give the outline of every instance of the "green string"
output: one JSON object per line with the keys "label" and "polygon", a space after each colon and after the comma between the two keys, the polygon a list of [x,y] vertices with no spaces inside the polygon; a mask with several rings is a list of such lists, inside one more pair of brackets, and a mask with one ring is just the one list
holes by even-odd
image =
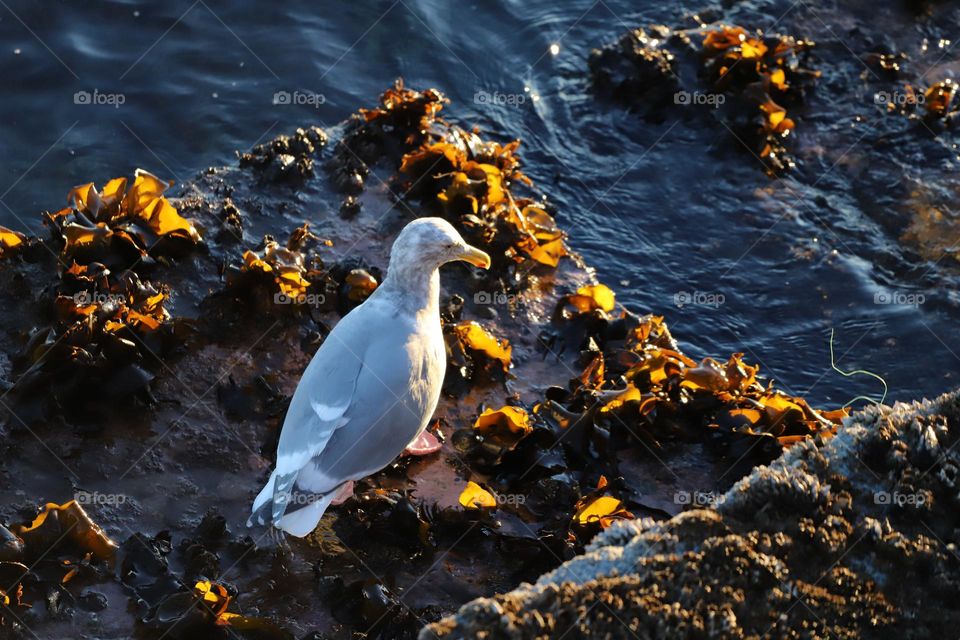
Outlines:
{"label": "green string", "polygon": [[831,366],[835,371],[846,377],[850,377],[859,374],[867,375],[877,379],[883,384],[884,390],[882,397],[879,401],[867,396],[856,396],[842,406],[849,406],[858,400],[863,400],[874,403],[879,406],[883,404],[888,391],[888,386],[886,382],[880,375],[864,370],[856,370],[845,372],[836,366],[834,354],[834,335],[835,331],[832,327],[829,342]]}

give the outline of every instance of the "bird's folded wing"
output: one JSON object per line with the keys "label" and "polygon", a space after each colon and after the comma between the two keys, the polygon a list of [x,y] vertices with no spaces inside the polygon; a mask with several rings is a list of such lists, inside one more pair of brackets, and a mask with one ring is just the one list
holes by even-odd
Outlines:
{"label": "bird's folded wing", "polygon": [[[409,365],[404,346],[407,338],[404,326],[371,305],[359,307],[345,317],[328,336],[305,372],[291,401],[278,446],[274,494],[289,493],[295,481],[308,491],[323,492],[334,490],[343,478],[324,478],[314,463],[325,452],[337,432],[347,429],[355,436],[362,437],[378,419],[399,409],[398,400],[407,394],[409,379]],[[341,434],[337,439],[341,449],[345,438]],[[333,452],[326,452],[325,458],[329,461]]]}
{"label": "bird's folded wing", "polygon": [[396,457],[413,438],[426,418],[418,409],[423,404],[422,391],[415,382],[411,384],[411,368],[409,356],[402,344],[377,350],[377,358],[365,364],[358,377],[354,401],[347,410],[345,423],[335,430],[325,448],[302,471],[297,481],[298,486],[309,491],[323,491],[327,487],[348,480],[356,480],[380,470]]}
{"label": "bird's folded wing", "polygon": [[352,403],[362,366],[362,353],[356,355],[345,341],[335,334],[344,334],[343,328],[339,324],[327,337],[305,371],[291,401],[284,423],[277,449],[277,464],[270,481],[254,504],[254,513],[260,508],[260,498],[269,499],[271,520],[278,523],[290,504],[300,472],[314,457],[324,450],[334,432],[349,420],[344,414]]}
{"label": "bird's folded wing", "polygon": [[276,471],[278,476],[285,476],[297,472],[323,450],[335,430],[343,426],[348,419],[344,415],[353,401],[362,368],[362,353],[355,353],[337,334],[336,328],[326,339],[320,350],[308,366],[297,388],[288,410],[278,446]]}

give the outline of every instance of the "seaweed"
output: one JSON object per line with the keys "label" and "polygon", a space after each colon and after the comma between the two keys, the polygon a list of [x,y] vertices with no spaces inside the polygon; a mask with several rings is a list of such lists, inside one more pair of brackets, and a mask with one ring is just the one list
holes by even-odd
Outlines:
{"label": "seaweed", "polygon": [[517,185],[532,186],[532,181],[520,171],[520,161],[516,153],[521,141],[515,140],[505,145],[495,142],[485,142],[475,133],[450,125],[440,133],[426,139],[419,147],[403,156],[399,170],[408,180],[403,183],[407,197],[417,197],[430,205],[433,213],[444,217],[459,226],[470,243],[486,248],[492,257],[492,271],[506,272],[517,264],[525,265],[525,272],[537,265],[555,267],[567,252],[562,233],[557,226],[545,203],[514,195],[512,191]]}
{"label": "seaweed", "polygon": [[52,319],[32,331],[18,358],[18,375],[15,386],[20,394],[29,395],[40,390],[50,390],[47,400],[59,409],[71,405],[77,417],[94,408],[102,394],[120,399],[145,391],[154,375],[156,356],[172,346],[177,329],[164,305],[171,293],[166,285],[143,278],[141,274],[189,253],[202,242],[200,232],[163,195],[170,184],[139,168],[131,182],[121,177],[109,181],[101,191],[91,183],[75,187],[66,195],[70,206],[43,216],[51,232],[50,251],[58,250],[59,283],[43,291],[44,303]]}
{"label": "seaweed", "polygon": [[[760,159],[769,175],[774,176],[794,167],[795,162],[787,151],[786,140],[797,124],[787,111],[803,102],[807,89],[821,74],[806,67],[815,44],[810,40],[782,34],[766,34],[735,25],[701,23],[697,29],[676,30],[660,25],[628,31],[616,43],[594,50],[590,55],[588,63],[594,87],[599,95],[608,96],[650,117],[655,116],[659,119],[676,118],[684,106],[698,107],[700,113],[713,113]],[[680,79],[691,76],[684,70],[695,64],[701,81],[695,85]],[[698,52],[692,40],[702,37]]]}
{"label": "seaweed", "polygon": [[27,239],[25,235],[19,232],[0,226],[0,259],[7,258],[16,255],[23,247],[24,243]]}
{"label": "seaweed", "polygon": [[[393,147],[410,148],[420,143],[434,123],[442,122],[437,115],[448,101],[444,95],[435,89],[429,89],[421,92],[405,87],[402,79],[398,79],[395,84],[381,95],[379,105],[372,109],[362,109],[349,120],[345,133],[335,146],[331,159],[326,166],[333,184],[338,191],[354,196],[363,191],[370,166],[378,161]],[[348,212],[356,206],[356,201],[345,200],[343,206]]]}
{"label": "seaweed", "polygon": [[104,581],[111,577],[118,547],[90,517],[77,501],[71,500],[63,504],[49,503],[43,506],[33,521],[8,528],[0,526],[5,541],[6,555],[0,562],[0,629],[25,629],[22,617],[36,602],[44,601],[49,613],[56,615],[74,606],[76,599],[70,589],[74,582],[85,584]]}
{"label": "seaweed", "polygon": [[748,142],[753,145],[769,174],[776,175],[794,166],[794,162],[787,152],[784,141],[795,127],[795,121],[787,117],[787,107],[802,100],[806,86],[821,74],[803,66],[815,44],[809,40],[783,35],[766,36],[759,30],[752,33],[739,26],[720,25],[707,30],[702,43],[703,73],[715,92],[733,96],[737,99],[731,110],[735,119],[747,119],[751,124],[738,123]]}
{"label": "seaweed", "polygon": [[307,304],[321,306],[326,302],[323,292],[325,268],[322,260],[316,252],[312,250],[321,242],[309,229],[309,224],[305,223],[293,231],[283,245],[271,236],[264,237],[260,251],[245,250],[240,263],[229,266],[226,276],[226,290],[233,295],[242,295],[249,299],[256,299],[260,306],[269,301],[276,305],[297,307]]}

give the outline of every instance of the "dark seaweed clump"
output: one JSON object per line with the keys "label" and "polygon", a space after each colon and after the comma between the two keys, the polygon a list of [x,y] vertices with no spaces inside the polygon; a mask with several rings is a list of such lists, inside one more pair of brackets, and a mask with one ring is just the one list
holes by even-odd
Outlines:
{"label": "dark seaweed clump", "polygon": [[76,187],[67,195],[70,206],[44,216],[52,238],[41,242],[56,259],[57,282],[53,287],[37,288],[36,296],[43,321],[31,331],[17,360],[16,391],[58,411],[68,407],[75,416],[90,411],[105,398],[122,398],[145,391],[158,368],[158,358],[175,346],[178,330],[165,306],[170,294],[167,286],[152,275],[164,266],[188,255],[201,243],[201,234],[192,222],[182,217],[162,193],[171,185],[140,169],[131,183],[125,178],[113,179],[99,192],[92,183]]}
{"label": "dark seaweed clump", "polygon": [[327,144],[328,136],[320,127],[312,126],[306,129],[298,128],[293,135],[281,135],[266,143],[258,145],[251,151],[238,155],[240,167],[250,167],[257,171],[264,182],[300,184],[314,175],[313,166],[314,158]]}

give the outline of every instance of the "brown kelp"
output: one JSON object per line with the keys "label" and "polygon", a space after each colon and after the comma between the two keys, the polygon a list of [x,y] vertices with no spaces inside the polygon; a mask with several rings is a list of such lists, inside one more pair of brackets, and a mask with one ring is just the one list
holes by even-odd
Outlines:
{"label": "brown kelp", "polygon": [[100,191],[91,183],[77,186],[68,193],[69,206],[44,216],[52,237],[47,246],[58,255],[59,283],[44,292],[44,304],[49,315],[48,323],[33,330],[20,355],[17,388],[24,393],[48,384],[52,392],[49,399],[61,408],[75,402],[77,412],[87,399],[104,392],[113,397],[123,397],[144,389],[153,377],[157,355],[171,345],[175,330],[165,304],[170,292],[163,283],[146,278],[156,268],[186,255],[202,241],[199,230],[163,195],[170,184],[145,171],[137,170],[132,181],[122,177],[111,180]]}

